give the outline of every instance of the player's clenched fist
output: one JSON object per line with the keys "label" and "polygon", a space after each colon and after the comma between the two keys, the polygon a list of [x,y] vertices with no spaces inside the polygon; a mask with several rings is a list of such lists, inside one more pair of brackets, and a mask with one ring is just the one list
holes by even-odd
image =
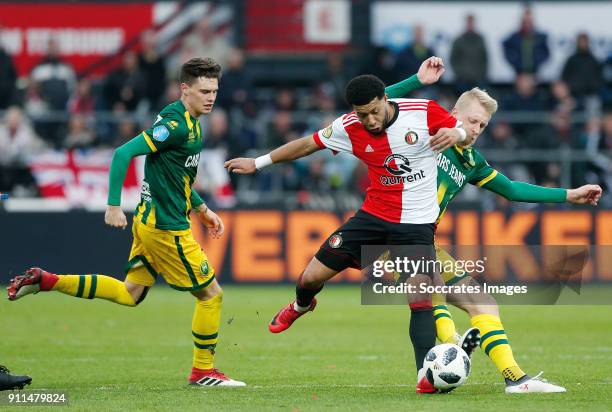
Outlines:
{"label": "player's clenched fist", "polygon": [[105,223],[110,226],[123,229],[127,226],[127,219],[123,211],[120,206],[112,206],[108,205],[105,214]]}
{"label": "player's clenched fist", "polygon": [[256,164],[254,158],[235,158],[225,162],[224,167],[230,172],[241,174],[251,174],[256,172]]}
{"label": "player's clenched fist", "polygon": [[424,61],[419,68],[417,73],[417,77],[423,85],[427,85],[432,84],[437,82],[445,71],[444,65],[442,59],[436,56],[432,56]]}
{"label": "player's clenched fist", "polygon": [[599,185],[595,185],[589,184],[590,185],[585,185],[575,189],[571,189],[567,190],[567,202],[577,204],[588,204],[593,206],[597,206],[602,194],[602,189]]}

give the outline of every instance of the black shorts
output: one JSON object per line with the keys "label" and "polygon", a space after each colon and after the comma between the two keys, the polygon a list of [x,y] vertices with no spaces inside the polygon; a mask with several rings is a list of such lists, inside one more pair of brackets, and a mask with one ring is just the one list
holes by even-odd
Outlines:
{"label": "black shorts", "polygon": [[[353,268],[362,269],[362,245],[426,245],[432,248],[426,248],[427,257],[435,256],[434,243],[434,223],[428,224],[406,224],[389,222],[359,209],[355,215],[333,233],[321,246],[316,255],[317,259],[326,266],[339,272],[349,267]],[[366,262],[365,267],[370,263]]]}

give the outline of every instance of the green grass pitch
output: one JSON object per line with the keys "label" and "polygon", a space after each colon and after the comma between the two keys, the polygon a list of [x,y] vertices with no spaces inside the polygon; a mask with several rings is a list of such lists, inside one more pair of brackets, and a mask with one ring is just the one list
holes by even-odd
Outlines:
{"label": "green grass pitch", "polygon": [[[472,373],[466,385],[447,395],[416,395],[413,354],[408,335],[409,309],[398,306],[361,306],[359,288],[350,286],[329,286],[321,293],[317,310],[301,319],[287,332],[274,336],[267,331],[267,323],[274,313],[293,297],[293,287],[226,286],[216,366],[230,375],[248,383],[248,388],[193,388],[185,383],[191,364],[192,344],[190,336],[193,297],[160,286],[152,289],[145,301],[136,308],[123,307],[104,301],[80,300],[56,293],[43,293],[14,302],[2,302],[0,361],[17,373],[28,373],[35,379],[29,388],[68,392],[70,410],[174,410],[181,411],[262,410],[285,411],[336,410],[411,410],[485,411],[568,410],[612,410],[612,338],[609,306],[507,306],[502,308],[502,319],[519,363],[531,375],[544,369],[546,378],[567,387],[568,393],[561,394],[505,395],[500,377],[490,362],[480,350],[474,356]],[[463,313],[452,311],[461,330],[469,324]]]}

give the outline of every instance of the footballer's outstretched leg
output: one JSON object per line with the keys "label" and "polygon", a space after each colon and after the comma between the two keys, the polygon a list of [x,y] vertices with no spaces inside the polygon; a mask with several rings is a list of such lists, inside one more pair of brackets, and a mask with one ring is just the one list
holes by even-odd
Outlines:
{"label": "footballer's outstretched leg", "polygon": [[[9,300],[17,300],[27,295],[44,291],[58,291],[65,294],[86,299],[100,298],[127,306],[134,306],[142,300],[144,287],[137,291],[131,291],[127,284],[112,277],[97,274],[77,275],[58,275],[45,271],[40,268],[35,267],[27,270],[10,281],[7,291]],[[136,299],[131,292],[135,293]]]}
{"label": "footballer's outstretched leg", "polygon": [[[458,307],[466,311],[470,315],[472,327],[480,330],[480,345],[486,355],[490,358],[501,374],[506,384],[506,393],[565,392],[564,388],[549,383],[536,377],[529,376],[522,370],[516,361],[505,330],[500,318],[498,305],[494,298],[489,294],[477,295],[462,295],[459,301],[453,303]],[[457,283],[466,282],[474,282],[474,279],[467,279]],[[450,294],[447,298],[451,301],[456,300]]]}
{"label": "footballer's outstretched leg", "polygon": [[498,313],[482,313],[482,311],[497,312],[497,306],[493,306],[489,304],[481,307],[469,307],[468,313],[470,313],[472,325],[480,329],[482,334],[480,344],[485,353],[495,365],[502,375],[506,384],[506,393],[535,393],[544,392],[548,393],[561,392],[565,392],[565,388],[551,384],[539,378],[540,374],[535,377],[528,376],[519,366],[514,358],[512,349]]}

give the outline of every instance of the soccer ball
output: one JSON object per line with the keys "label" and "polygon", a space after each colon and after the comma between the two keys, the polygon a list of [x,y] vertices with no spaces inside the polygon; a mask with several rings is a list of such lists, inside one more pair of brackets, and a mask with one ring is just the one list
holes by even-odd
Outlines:
{"label": "soccer ball", "polygon": [[463,349],[456,345],[447,343],[438,345],[434,347],[427,353],[424,363],[425,375],[427,379],[434,387],[442,392],[448,392],[462,385],[467,381],[471,368],[471,362],[469,357]]}

